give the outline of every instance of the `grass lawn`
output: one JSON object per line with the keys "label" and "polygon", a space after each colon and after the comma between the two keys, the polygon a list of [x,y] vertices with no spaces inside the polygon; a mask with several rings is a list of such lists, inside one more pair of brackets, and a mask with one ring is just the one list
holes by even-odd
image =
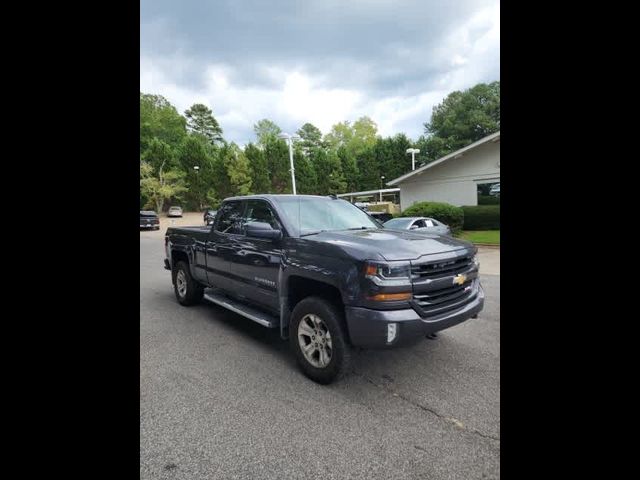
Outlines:
{"label": "grass lawn", "polygon": [[500,230],[488,230],[486,231],[464,231],[459,234],[458,237],[471,242],[474,243],[491,244],[500,245]]}

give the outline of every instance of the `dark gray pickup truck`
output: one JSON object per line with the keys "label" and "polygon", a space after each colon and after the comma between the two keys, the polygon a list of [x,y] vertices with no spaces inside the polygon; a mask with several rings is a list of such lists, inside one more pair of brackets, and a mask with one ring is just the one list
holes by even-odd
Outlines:
{"label": "dark gray pickup truck", "polygon": [[204,299],[240,314],[266,327],[279,329],[282,339],[288,339],[303,372],[318,383],[329,383],[347,370],[351,347],[394,347],[412,342],[476,316],[483,309],[484,293],[479,281],[475,246],[451,237],[382,228],[378,222],[349,202],[333,197],[294,195],[257,195],[225,199],[212,226],[168,228],[165,238],[165,268],[171,271],[176,298],[181,305],[192,305]]}

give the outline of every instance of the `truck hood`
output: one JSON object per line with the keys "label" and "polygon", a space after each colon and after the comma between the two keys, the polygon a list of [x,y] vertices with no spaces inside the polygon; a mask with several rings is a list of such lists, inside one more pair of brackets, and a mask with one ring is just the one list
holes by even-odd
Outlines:
{"label": "truck hood", "polygon": [[367,230],[347,230],[322,232],[305,238],[319,242],[324,242],[338,246],[344,251],[355,257],[374,259],[381,257],[385,260],[391,261],[398,260],[414,260],[422,256],[464,249],[473,250],[473,244],[450,237],[433,234],[419,233],[404,230],[384,229],[369,229]]}

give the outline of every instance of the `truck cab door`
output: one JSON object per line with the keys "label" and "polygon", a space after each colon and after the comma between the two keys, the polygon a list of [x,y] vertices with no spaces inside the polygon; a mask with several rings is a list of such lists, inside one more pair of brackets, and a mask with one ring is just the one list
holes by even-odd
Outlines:
{"label": "truck cab door", "polygon": [[238,249],[238,242],[242,237],[242,219],[245,206],[245,201],[228,201],[219,210],[214,224],[211,229],[206,246],[205,259],[208,285],[226,290],[232,290],[233,274],[230,267],[230,259],[234,251]]}
{"label": "truck cab door", "polygon": [[248,200],[243,219],[243,229],[245,234],[230,258],[230,269],[240,280],[239,293],[253,302],[267,308],[277,311],[279,307],[278,288],[278,276],[283,254],[283,238],[276,239],[254,238],[246,235],[245,225],[250,222],[258,222],[267,223],[275,230],[279,230],[284,233],[283,227],[274,210],[266,200],[253,199]]}

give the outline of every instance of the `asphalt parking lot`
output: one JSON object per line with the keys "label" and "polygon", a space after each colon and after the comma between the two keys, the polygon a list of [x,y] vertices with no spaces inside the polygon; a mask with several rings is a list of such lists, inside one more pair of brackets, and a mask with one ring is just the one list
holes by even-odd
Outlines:
{"label": "asphalt parking lot", "polygon": [[500,418],[500,289],[493,251],[493,263],[480,272],[488,300],[480,316],[440,333],[436,340],[426,340],[412,347],[386,351],[361,351],[354,354],[353,371],[347,378],[328,386],[316,385],[299,372],[285,342],[275,332],[216,306],[206,304],[182,308],[175,300],[168,271],[163,269],[163,234],[168,220],[164,219],[160,232],[140,232],[140,479],[269,478],[317,478],[472,479],[499,478]]}

